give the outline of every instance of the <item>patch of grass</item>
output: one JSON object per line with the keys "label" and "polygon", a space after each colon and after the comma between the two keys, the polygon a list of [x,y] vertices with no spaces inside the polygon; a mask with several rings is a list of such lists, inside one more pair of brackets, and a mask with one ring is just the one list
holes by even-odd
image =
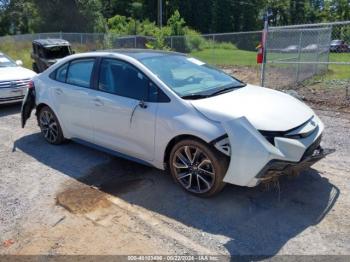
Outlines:
{"label": "patch of grass", "polygon": [[9,38],[10,39],[5,39],[5,41],[1,41],[0,44],[0,52],[1,52],[7,55],[14,60],[22,60],[24,68],[25,67],[31,69],[32,67],[32,63],[30,55],[31,51],[31,43],[29,42],[16,42],[13,40]]}
{"label": "patch of grass", "polygon": [[[22,60],[23,64],[24,67],[32,70],[32,61],[31,56],[32,48],[32,44],[30,41],[22,42],[17,42],[10,38],[0,42],[0,52],[4,53],[5,54],[14,60]],[[90,45],[72,44],[72,48],[76,53],[80,53],[94,50],[103,49],[103,46],[94,45]]]}
{"label": "patch of grass", "polygon": [[228,65],[249,66],[256,66],[256,52],[251,51],[247,51],[236,49],[225,49],[205,49],[201,51],[195,51],[189,54],[209,64],[221,65],[222,66]]}
{"label": "patch of grass", "polygon": [[[225,66],[249,66],[256,67],[256,52],[252,51],[247,51],[236,49],[230,49],[219,48],[215,49],[205,49],[201,51],[195,51],[190,54],[197,58],[210,64]],[[332,80],[350,79],[350,65],[335,65],[331,64],[328,68],[328,72],[322,76],[323,79],[328,80]],[[350,62],[350,53],[331,53],[329,60],[331,62]],[[275,54],[273,53],[269,55],[271,59],[290,59],[290,61],[296,60],[296,54]],[[316,59],[315,54],[302,54],[301,58],[305,61],[312,61]],[[279,65],[278,67],[284,67]],[[285,67],[290,67],[286,65]]]}
{"label": "patch of grass", "polygon": [[[328,72],[325,76],[325,78],[329,80],[332,79],[346,79],[350,80],[350,65],[336,65],[332,64],[329,66],[329,70]],[[331,53],[330,56],[330,62],[349,62],[350,64],[350,53]]]}

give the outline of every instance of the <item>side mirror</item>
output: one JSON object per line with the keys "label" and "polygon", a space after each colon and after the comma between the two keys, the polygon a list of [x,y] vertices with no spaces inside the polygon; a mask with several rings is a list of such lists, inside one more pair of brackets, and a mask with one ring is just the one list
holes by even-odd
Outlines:
{"label": "side mirror", "polygon": [[16,65],[21,66],[23,66],[23,64],[22,60],[16,60]]}
{"label": "side mirror", "polygon": [[75,54],[76,53],[73,49],[71,52],[71,54]]}

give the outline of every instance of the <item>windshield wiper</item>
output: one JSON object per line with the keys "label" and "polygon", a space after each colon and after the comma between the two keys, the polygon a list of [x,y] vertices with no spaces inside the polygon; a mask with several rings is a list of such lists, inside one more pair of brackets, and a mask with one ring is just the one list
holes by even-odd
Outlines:
{"label": "windshield wiper", "polygon": [[233,89],[240,88],[246,86],[246,84],[241,84],[243,85],[234,86],[226,87],[219,90],[215,92],[210,94],[209,96],[208,94],[208,98],[210,96],[213,96],[221,94],[232,91]]}
{"label": "windshield wiper", "polygon": [[209,96],[207,95],[195,94],[191,94],[189,95],[185,95],[180,98],[184,99],[193,100],[206,98]]}

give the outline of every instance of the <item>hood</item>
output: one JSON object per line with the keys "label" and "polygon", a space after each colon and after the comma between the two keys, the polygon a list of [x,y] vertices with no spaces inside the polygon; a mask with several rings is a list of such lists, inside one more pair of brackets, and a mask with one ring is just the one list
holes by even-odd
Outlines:
{"label": "hood", "polygon": [[31,78],[35,76],[37,74],[31,70],[18,66],[15,67],[0,67],[0,81],[5,81],[18,80]]}
{"label": "hood", "polygon": [[314,113],[309,107],[297,99],[285,93],[262,87],[247,85],[247,86],[230,92],[209,98],[191,101],[192,105],[199,111],[208,118],[214,121],[224,122],[241,117],[246,117],[251,124],[258,130],[271,131],[286,131],[294,128],[304,123],[312,117]]}

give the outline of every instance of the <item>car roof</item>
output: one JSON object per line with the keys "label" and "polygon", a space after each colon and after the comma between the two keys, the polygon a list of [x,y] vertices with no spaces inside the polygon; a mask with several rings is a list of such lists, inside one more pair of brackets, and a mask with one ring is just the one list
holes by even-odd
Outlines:
{"label": "car roof", "polygon": [[110,50],[99,50],[98,52],[104,53],[115,54],[120,54],[128,56],[133,58],[137,60],[141,60],[146,58],[162,56],[176,55],[179,56],[185,56],[185,54],[176,52],[160,50],[142,49],[112,49]]}
{"label": "car roof", "polygon": [[62,39],[35,39],[37,40],[33,40],[33,44],[34,43],[41,45],[45,47],[62,46],[67,46],[71,44],[66,40]]}

